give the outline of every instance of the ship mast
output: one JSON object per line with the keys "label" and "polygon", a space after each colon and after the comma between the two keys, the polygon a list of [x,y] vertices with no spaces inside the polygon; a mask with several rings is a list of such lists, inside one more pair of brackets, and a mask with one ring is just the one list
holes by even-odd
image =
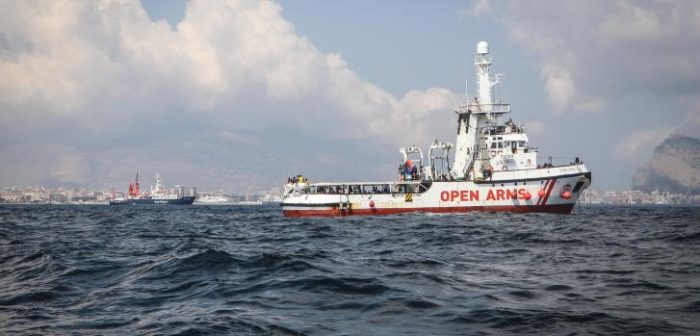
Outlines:
{"label": "ship mast", "polygon": [[491,70],[492,60],[487,42],[482,41],[477,44],[474,62],[475,66],[478,95],[472,102],[468,99],[455,111],[458,115],[458,126],[454,165],[451,171],[452,177],[459,180],[467,180],[481,177],[482,167],[490,165],[488,157],[480,153],[485,145],[481,138],[482,133],[488,128],[495,125],[499,116],[510,112],[510,105],[502,102],[495,102],[494,86],[501,82],[501,75],[491,76]]}

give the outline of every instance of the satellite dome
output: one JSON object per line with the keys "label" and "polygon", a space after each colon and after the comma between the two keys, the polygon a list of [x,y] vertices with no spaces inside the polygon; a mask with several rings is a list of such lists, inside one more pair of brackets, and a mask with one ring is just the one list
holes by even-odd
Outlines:
{"label": "satellite dome", "polygon": [[489,53],[488,44],[486,41],[481,41],[477,43],[476,53],[479,54],[487,54]]}

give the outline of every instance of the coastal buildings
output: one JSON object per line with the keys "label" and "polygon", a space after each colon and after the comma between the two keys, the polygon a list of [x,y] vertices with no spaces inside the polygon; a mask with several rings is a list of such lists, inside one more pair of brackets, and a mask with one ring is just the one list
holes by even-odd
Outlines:
{"label": "coastal buildings", "polygon": [[[9,187],[5,188],[0,188],[0,203],[31,204],[107,204],[112,196],[123,192],[114,190],[83,187],[58,187],[54,188],[38,187]],[[190,196],[223,195],[229,200],[234,203],[250,201],[274,202],[279,200],[279,196],[275,196],[281,193],[275,190],[269,190],[254,192],[247,192],[241,193],[233,191],[209,191],[199,192],[194,188],[173,187],[175,193]]]}

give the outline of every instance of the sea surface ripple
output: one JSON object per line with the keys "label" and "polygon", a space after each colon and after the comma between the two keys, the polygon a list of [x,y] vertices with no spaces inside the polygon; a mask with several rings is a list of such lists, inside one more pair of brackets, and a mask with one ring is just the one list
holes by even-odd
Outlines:
{"label": "sea surface ripple", "polygon": [[411,214],[381,217],[283,219],[279,206],[124,206],[1,205],[0,210],[0,334],[15,335],[370,335],[507,335],[511,334],[562,335],[700,335],[700,208],[661,206],[583,206],[570,215],[487,213],[452,215]]}

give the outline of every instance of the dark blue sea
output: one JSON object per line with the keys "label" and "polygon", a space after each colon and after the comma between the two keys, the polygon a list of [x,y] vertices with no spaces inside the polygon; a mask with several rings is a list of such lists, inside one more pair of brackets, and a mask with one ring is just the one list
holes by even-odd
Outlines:
{"label": "dark blue sea", "polygon": [[570,215],[487,213],[451,215],[410,214],[381,217],[294,219],[282,218],[279,206],[89,206],[1,205],[0,210],[0,335],[516,335],[700,335],[700,208],[660,206],[637,207],[583,206]]}

